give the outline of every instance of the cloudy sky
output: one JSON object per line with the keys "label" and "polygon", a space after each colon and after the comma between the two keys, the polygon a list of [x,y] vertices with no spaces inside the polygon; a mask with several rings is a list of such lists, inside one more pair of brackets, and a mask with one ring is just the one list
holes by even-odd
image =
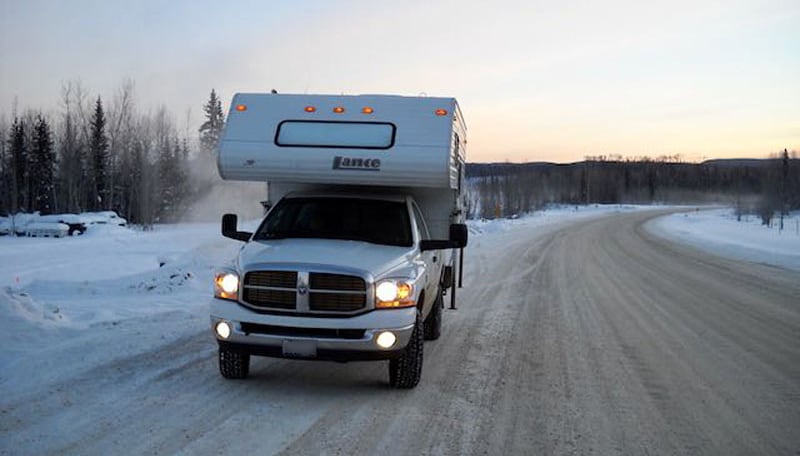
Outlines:
{"label": "cloudy sky", "polygon": [[211,87],[227,102],[233,93],[276,90],[285,93],[387,93],[407,95],[455,96],[459,101],[468,125],[469,161],[575,161],[589,155],[657,156],[679,154],[689,161],[715,157],[764,157],[786,148],[800,151],[800,4],[797,0],[553,1],[234,1],[0,0],[0,115],[10,116],[14,105],[57,113],[60,89],[64,81],[78,80],[92,93],[109,100],[125,78],[134,80],[139,109],[146,110],[166,104],[178,124],[196,128]]}

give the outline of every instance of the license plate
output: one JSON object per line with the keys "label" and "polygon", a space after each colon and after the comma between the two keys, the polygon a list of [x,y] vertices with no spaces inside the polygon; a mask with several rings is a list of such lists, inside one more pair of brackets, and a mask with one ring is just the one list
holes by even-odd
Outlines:
{"label": "license plate", "polygon": [[315,358],[317,355],[317,345],[316,341],[294,340],[284,340],[282,348],[283,356],[293,358]]}

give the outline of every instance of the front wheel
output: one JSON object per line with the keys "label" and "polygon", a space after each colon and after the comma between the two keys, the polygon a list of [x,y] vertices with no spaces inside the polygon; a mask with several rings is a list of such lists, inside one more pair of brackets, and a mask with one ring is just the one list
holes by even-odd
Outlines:
{"label": "front wheel", "polygon": [[249,354],[236,351],[220,346],[219,349],[219,369],[222,376],[228,379],[243,379],[247,377],[249,373],[250,358]]}
{"label": "front wheel", "polygon": [[390,385],[395,388],[402,389],[410,389],[415,387],[420,381],[423,363],[423,324],[419,314],[405,353],[402,356],[389,360],[389,371]]}
{"label": "front wheel", "polygon": [[442,329],[443,311],[443,296],[441,288],[438,292],[437,297],[429,314],[424,321],[424,336],[425,340],[436,340],[440,337]]}

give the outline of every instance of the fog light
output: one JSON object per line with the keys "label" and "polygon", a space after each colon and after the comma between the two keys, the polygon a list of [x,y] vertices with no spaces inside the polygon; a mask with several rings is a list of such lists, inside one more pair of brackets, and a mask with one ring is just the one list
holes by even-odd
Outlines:
{"label": "fog light", "polygon": [[395,343],[397,338],[393,333],[388,331],[384,331],[379,334],[376,340],[377,345],[382,348],[387,349],[392,347]]}
{"label": "fog light", "polygon": [[228,339],[231,333],[231,327],[227,322],[221,321],[215,327],[216,332],[218,336],[222,339]]}

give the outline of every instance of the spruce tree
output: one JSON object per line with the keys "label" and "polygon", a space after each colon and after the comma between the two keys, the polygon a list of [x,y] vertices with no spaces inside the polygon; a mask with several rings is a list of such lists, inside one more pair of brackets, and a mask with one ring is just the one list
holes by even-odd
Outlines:
{"label": "spruce tree", "polygon": [[47,213],[51,212],[53,208],[55,155],[53,149],[53,143],[51,130],[44,116],[39,115],[34,129],[30,163],[31,163],[30,177],[31,189],[31,200],[32,210]]}
{"label": "spruce tree", "polygon": [[111,209],[111,200],[108,189],[108,150],[109,146],[105,131],[106,122],[101,99],[99,96],[96,102],[95,109],[90,124],[91,129],[90,134],[90,160],[89,177],[91,188],[89,189],[90,193],[90,208],[94,210]]}
{"label": "spruce tree", "polygon": [[177,188],[178,182],[177,156],[169,143],[167,141],[158,148],[158,178],[160,193],[159,191],[156,222],[166,222],[174,219],[177,206],[179,205]]}
{"label": "spruce tree", "polygon": [[188,155],[188,150],[185,137],[181,143],[176,136],[173,146],[173,159],[175,166],[175,184],[174,184],[176,195],[176,211],[174,217],[181,217],[185,211],[189,196],[188,167],[187,159]]}
{"label": "spruce tree", "polygon": [[[0,216],[5,216],[9,210],[9,204],[8,199],[10,194],[9,181],[10,183],[9,172],[9,168],[6,157],[6,152],[7,144],[5,140],[0,140]],[[0,130],[4,130],[1,127]]]}
{"label": "spruce tree", "polygon": [[209,157],[215,156],[217,147],[221,136],[224,125],[224,116],[221,106],[221,102],[212,88],[208,102],[203,107],[205,115],[205,121],[199,129],[200,135],[200,146],[202,151]]}
{"label": "spruce tree", "polygon": [[12,213],[20,211],[24,211],[28,209],[25,205],[25,184],[27,171],[28,153],[26,146],[24,121],[16,117],[10,129],[8,142],[9,148],[9,153],[8,164],[10,180],[9,185],[11,191],[10,208]]}

